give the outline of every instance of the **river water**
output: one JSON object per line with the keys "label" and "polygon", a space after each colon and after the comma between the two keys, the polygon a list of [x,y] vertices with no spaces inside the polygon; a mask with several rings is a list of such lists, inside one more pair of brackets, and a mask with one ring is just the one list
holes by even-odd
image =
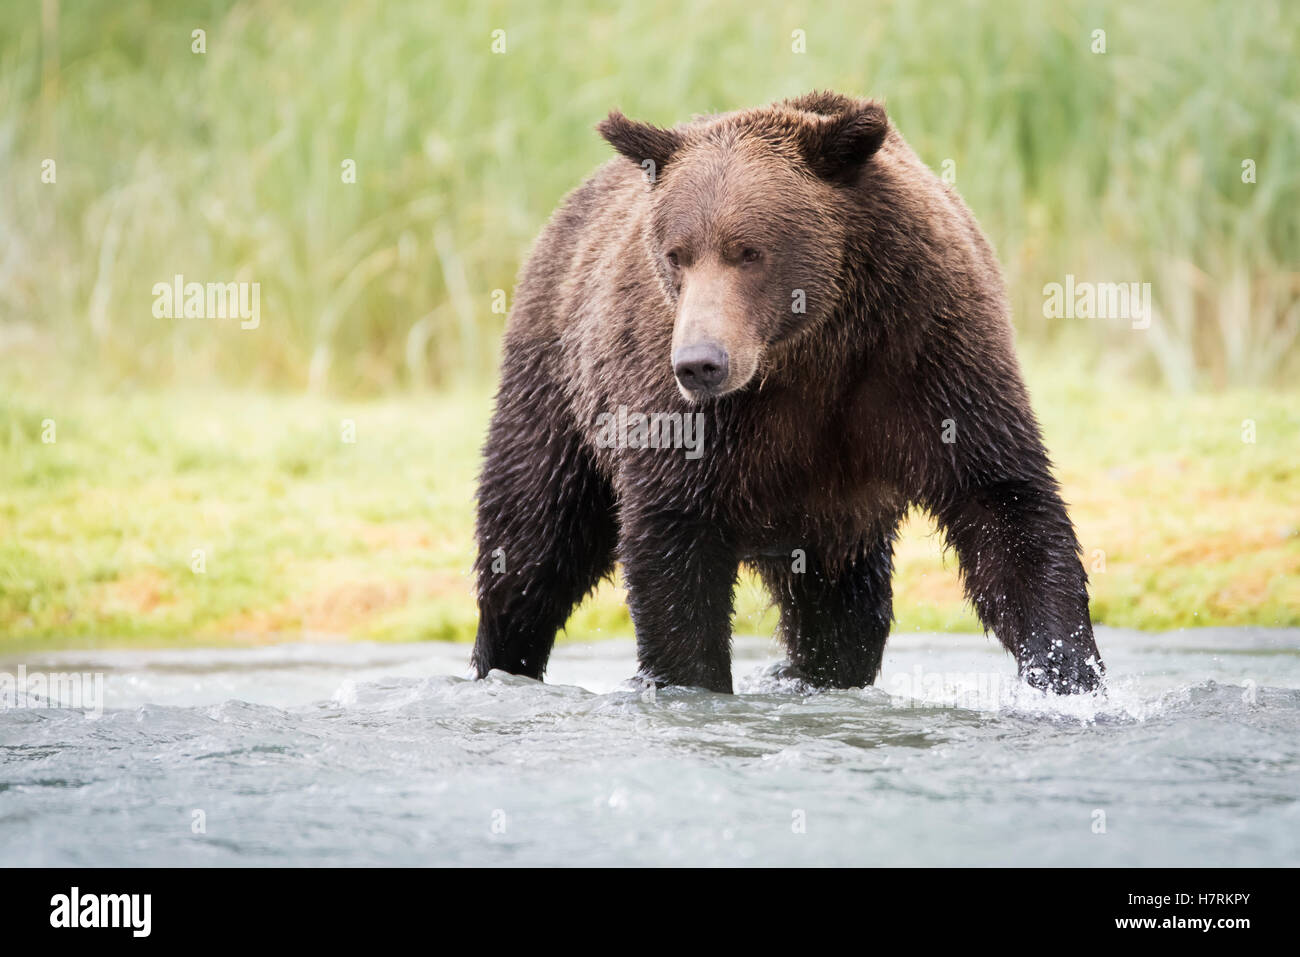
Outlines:
{"label": "river water", "polygon": [[634,648],[628,640],[558,645],[546,685],[505,675],[469,682],[466,645],[297,644],[246,649],[58,653],[0,662],[0,682],[56,673],[102,675],[102,697],[88,678],[80,708],[48,707],[49,696],[11,694],[0,712],[0,847],[5,865],[514,864],[1066,865],[1295,865],[1300,858],[1300,630],[1209,629],[1160,634],[1098,629],[1110,676],[1104,696],[1051,699],[1015,682],[1013,663],[990,638],[968,635],[894,635],[880,681],[871,689],[814,693],[775,676],[776,651],[765,638],[736,641],[737,695],[633,686]]}

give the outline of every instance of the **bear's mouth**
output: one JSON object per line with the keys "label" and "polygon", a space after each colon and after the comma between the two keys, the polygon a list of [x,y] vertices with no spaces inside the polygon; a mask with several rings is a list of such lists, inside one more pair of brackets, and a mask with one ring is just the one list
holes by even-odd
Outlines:
{"label": "bear's mouth", "polygon": [[700,406],[705,406],[722,401],[744,391],[751,382],[752,378],[737,386],[710,390],[699,390],[689,389],[677,379],[677,385],[679,393],[689,404]]}

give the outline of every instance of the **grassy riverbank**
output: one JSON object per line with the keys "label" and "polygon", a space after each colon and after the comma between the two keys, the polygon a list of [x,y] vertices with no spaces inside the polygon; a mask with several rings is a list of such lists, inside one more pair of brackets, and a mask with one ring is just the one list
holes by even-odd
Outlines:
{"label": "grassy riverbank", "polygon": [[[469,571],[472,555],[472,498],[479,446],[491,404],[486,390],[353,401],[256,393],[163,391],[124,395],[76,394],[29,381],[7,383],[0,400],[0,651],[61,646],[257,642],[310,638],[471,639],[476,619]],[[1147,629],[1236,624],[1300,625],[1300,462],[1300,406],[1287,393],[1242,391],[1184,397],[1102,382],[1038,361],[1031,366],[1031,385],[1087,556],[1093,584],[1093,615],[1101,623]],[[975,629],[975,620],[962,600],[954,563],[924,517],[916,516],[899,546],[896,584],[898,629]],[[631,631],[620,589],[605,585],[571,621],[569,634],[584,637]],[[768,634],[776,620],[762,591],[746,578],[739,592],[736,629]],[[1256,442],[1243,442],[1243,420],[1253,420]]]}

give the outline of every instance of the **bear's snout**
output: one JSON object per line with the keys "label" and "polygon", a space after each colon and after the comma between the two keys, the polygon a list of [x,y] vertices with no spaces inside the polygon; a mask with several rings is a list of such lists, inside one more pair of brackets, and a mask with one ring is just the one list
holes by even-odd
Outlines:
{"label": "bear's snout", "polygon": [[683,278],[670,352],[671,364],[679,389],[688,403],[719,397],[744,387],[756,371],[762,350],[757,325],[752,316],[755,294],[741,282],[740,270],[729,268],[718,262],[707,262],[691,268]]}
{"label": "bear's snout", "polygon": [[728,375],[730,362],[726,350],[717,342],[705,342],[679,347],[672,356],[674,374],[681,387],[691,393],[716,394]]}

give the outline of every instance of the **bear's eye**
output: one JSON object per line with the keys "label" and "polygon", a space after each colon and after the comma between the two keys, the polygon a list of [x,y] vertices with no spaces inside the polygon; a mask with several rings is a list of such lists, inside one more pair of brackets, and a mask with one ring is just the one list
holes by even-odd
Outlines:
{"label": "bear's eye", "polygon": [[670,266],[675,269],[680,267],[680,253],[676,250],[671,250],[666,255],[666,259]]}
{"label": "bear's eye", "polygon": [[742,250],[741,257],[742,262],[747,263],[751,263],[758,262],[762,257],[760,251],[752,247],[746,247]]}

